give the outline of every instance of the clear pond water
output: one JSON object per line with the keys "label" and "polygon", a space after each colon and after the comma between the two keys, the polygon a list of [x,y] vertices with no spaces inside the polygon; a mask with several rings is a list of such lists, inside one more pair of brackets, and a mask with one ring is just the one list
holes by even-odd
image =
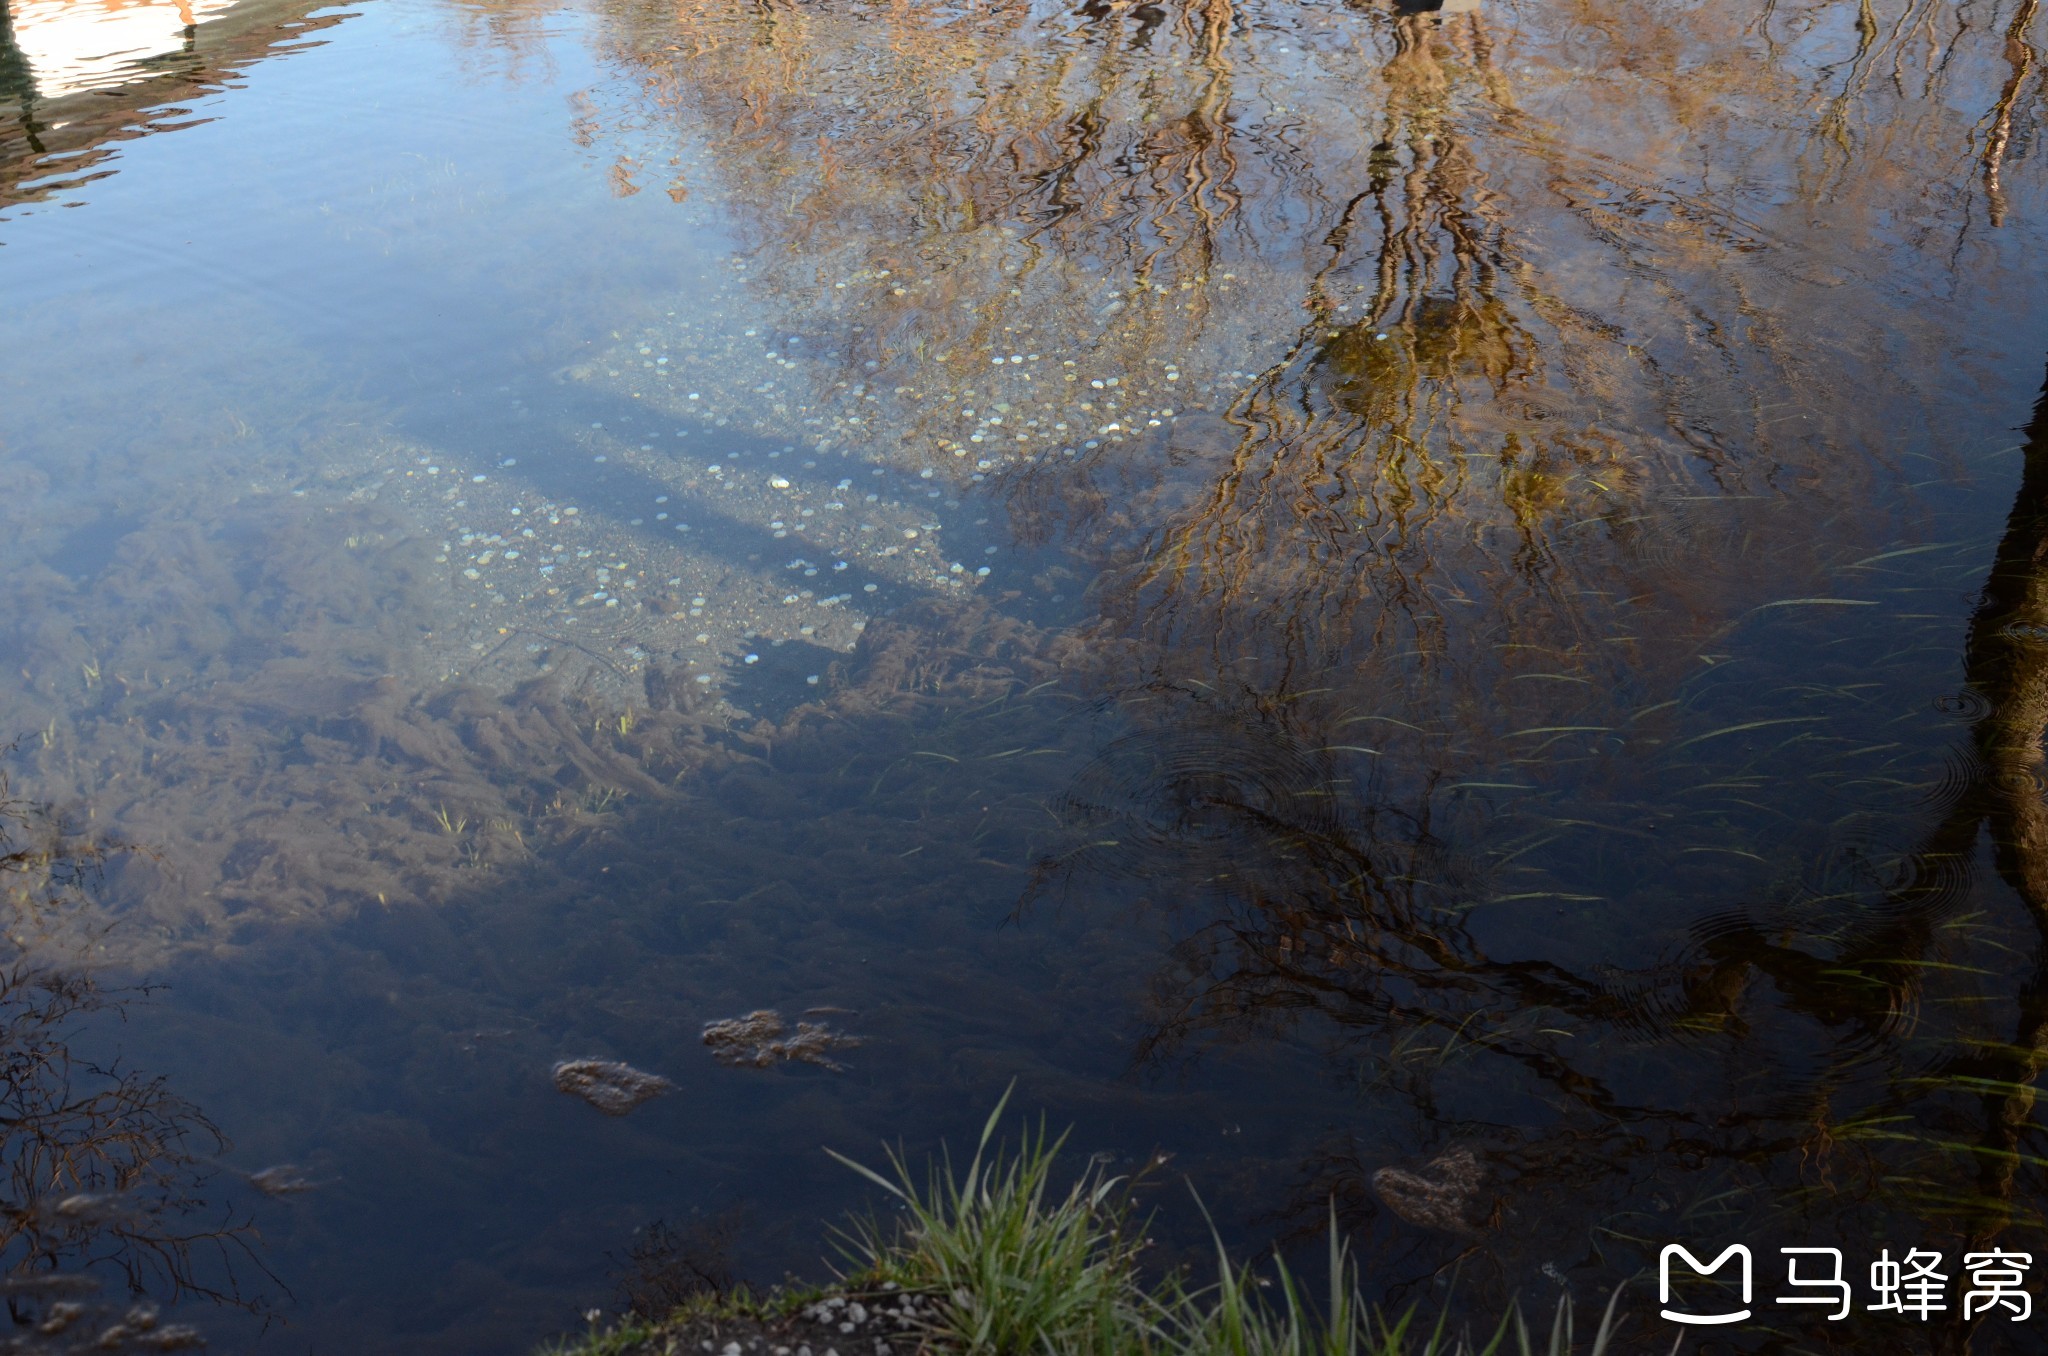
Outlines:
{"label": "clear pond water", "polygon": [[[1966,1251],[2042,1251],[2047,1152],[2034,1091],[2048,1054],[2048,439],[2042,33],[2033,0],[1320,4],[1281,0],[1041,5],[378,1],[343,7],[6,0],[0,44],[0,720],[8,754],[4,1264],[15,1318],[47,1317],[51,1275],[97,1277],[95,1323],[143,1294],[223,1351],[517,1353],[619,1306],[665,1237],[753,1281],[826,1274],[825,1226],[869,1198],[824,1152],[964,1144],[1007,1086],[1090,1153],[1152,1172],[1164,1263],[1205,1256],[1190,1183],[1236,1250],[1313,1248],[1333,1204],[1379,1297],[1434,1312],[1626,1296],[1641,1341],[1671,1344],[1652,1302],[1660,1248],[1757,1250],[1757,1313],[1699,1350],[2034,1351],[2048,1315],[1960,1314]],[[1878,1249],[1942,1251],[1951,1308],[1933,1321],[1860,1310]],[[1773,1302],[1783,1246],[1843,1248],[1860,1311],[1841,1324]],[[704,1026],[765,1009],[859,1040],[806,1063],[706,1047]],[[617,1059],[675,1085],[616,1118],[555,1087],[554,1064]]]}

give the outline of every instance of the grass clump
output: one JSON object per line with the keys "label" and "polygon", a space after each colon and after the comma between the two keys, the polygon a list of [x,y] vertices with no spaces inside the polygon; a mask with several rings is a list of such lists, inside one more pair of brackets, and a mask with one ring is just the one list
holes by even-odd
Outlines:
{"label": "grass clump", "polygon": [[[1127,1348],[1136,1356],[1387,1356],[1570,1356],[1578,1350],[1570,1300],[1560,1300],[1546,1342],[1534,1339],[1518,1309],[1510,1312],[1483,1343],[1448,1333],[1443,1318],[1432,1329],[1417,1331],[1413,1309],[1391,1321],[1364,1300],[1353,1260],[1338,1231],[1333,1211],[1330,1223],[1326,1298],[1319,1311],[1303,1284],[1276,1254],[1270,1286],[1251,1265],[1234,1265],[1218,1241],[1218,1279],[1211,1285],[1191,1290],[1181,1276],[1169,1277],[1154,1294],[1155,1319],[1150,1341]],[[1608,1356],[1616,1328],[1617,1289],[1584,1356]]]}
{"label": "grass clump", "polygon": [[834,1157],[894,1196],[907,1215],[892,1232],[870,1218],[852,1230],[853,1253],[873,1279],[932,1296],[942,1317],[933,1336],[952,1349],[996,1356],[1029,1356],[1042,1352],[1097,1356],[1129,1349],[1129,1337],[1147,1323],[1148,1298],[1138,1282],[1137,1256],[1144,1239],[1131,1225],[1129,1192],[1094,1163],[1062,1193],[1053,1187],[1053,1167],[1066,1136],[1049,1137],[1042,1121],[1035,1132],[1027,1128],[1014,1154],[990,1144],[1009,1097],[1007,1092],[990,1115],[965,1174],[955,1175],[949,1156],[931,1165],[921,1188],[899,1152],[889,1152],[892,1178],[836,1153]]}
{"label": "grass clump", "polygon": [[[1560,1301],[1547,1331],[1532,1333],[1519,1309],[1511,1310],[1484,1339],[1416,1325],[1414,1310],[1391,1320],[1364,1299],[1354,1261],[1331,1216],[1326,1293],[1319,1302],[1277,1255],[1268,1281],[1254,1266],[1233,1263],[1218,1240],[1216,1280],[1200,1286],[1178,1272],[1148,1283],[1139,1262],[1147,1237],[1132,1205],[1131,1183],[1093,1163],[1062,1189],[1054,1167],[1067,1137],[1027,1127],[1014,1150],[994,1140],[1008,1093],[989,1117],[964,1172],[943,1154],[919,1179],[900,1151],[889,1151],[887,1173],[832,1155],[892,1196],[902,1215],[888,1225],[870,1215],[839,1235],[854,1269],[822,1294],[919,1297],[926,1317],[917,1333],[897,1335],[892,1350],[942,1356],[1609,1356],[1614,1349],[1620,1291],[1613,1295],[1588,1346],[1579,1346],[1569,1299]],[[561,1356],[687,1356],[713,1336],[717,1352],[736,1322],[762,1324],[769,1345],[798,1343],[787,1328],[822,1292],[777,1291],[699,1297],[660,1322],[626,1321],[551,1350]]]}

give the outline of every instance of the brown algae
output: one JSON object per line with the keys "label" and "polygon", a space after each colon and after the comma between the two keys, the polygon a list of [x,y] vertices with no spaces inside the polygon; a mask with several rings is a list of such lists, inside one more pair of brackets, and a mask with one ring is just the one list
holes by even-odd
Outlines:
{"label": "brown algae", "polygon": [[735,1018],[718,1020],[706,1025],[701,1038],[717,1062],[732,1067],[768,1068],[780,1063],[799,1062],[841,1073],[845,1067],[828,1056],[830,1051],[859,1047],[863,1039],[833,1030],[823,1023],[799,1020],[793,1032],[778,1011],[763,1008]]}

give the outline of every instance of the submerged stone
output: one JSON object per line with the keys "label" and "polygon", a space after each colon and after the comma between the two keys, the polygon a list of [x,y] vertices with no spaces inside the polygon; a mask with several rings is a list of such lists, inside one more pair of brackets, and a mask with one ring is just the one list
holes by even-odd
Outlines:
{"label": "submerged stone", "polygon": [[1470,1237],[1483,1231],[1473,1220],[1473,1211],[1484,1176],[1484,1167],[1471,1149],[1461,1146],[1452,1148],[1428,1164],[1420,1174],[1391,1166],[1374,1172],[1371,1185],[1384,1203],[1401,1219],[1418,1226]]}
{"label": "submerged stone", "polygon": [[843,1071],[843,1066],[828,1056],[828,1051],[856,1047],[863,1043],[860,1038],[832,1030],[822,1022],[798,1021],[794,1033],[776,1010],[766,1009],[706,1024],[702,1039],[719,1063],[735,1067],[765,1068],[779,1063],[796,1061],[835,1071]]}
{"label": "submerged stone", "polygon": [[622,1062],[586,1059],[560,1062],[553,1067],[553,1079],[558,1090],[581,1097],[607,1115],[625,1116],[642,1103],[673,1089],[674,1085],[666,1078],[638,1070]]}

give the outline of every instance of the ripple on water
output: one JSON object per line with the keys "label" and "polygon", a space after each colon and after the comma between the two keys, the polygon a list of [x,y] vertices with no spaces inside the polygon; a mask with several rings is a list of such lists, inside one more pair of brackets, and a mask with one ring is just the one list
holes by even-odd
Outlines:
{"label": "ripple on water", "polygon": [[1973,688],[1966,687],[1956,692],[1938,695],[1932,699],[1933,708],[1943,714],[1974,722],[1990,712],[1991,704],[1982,694]]}

